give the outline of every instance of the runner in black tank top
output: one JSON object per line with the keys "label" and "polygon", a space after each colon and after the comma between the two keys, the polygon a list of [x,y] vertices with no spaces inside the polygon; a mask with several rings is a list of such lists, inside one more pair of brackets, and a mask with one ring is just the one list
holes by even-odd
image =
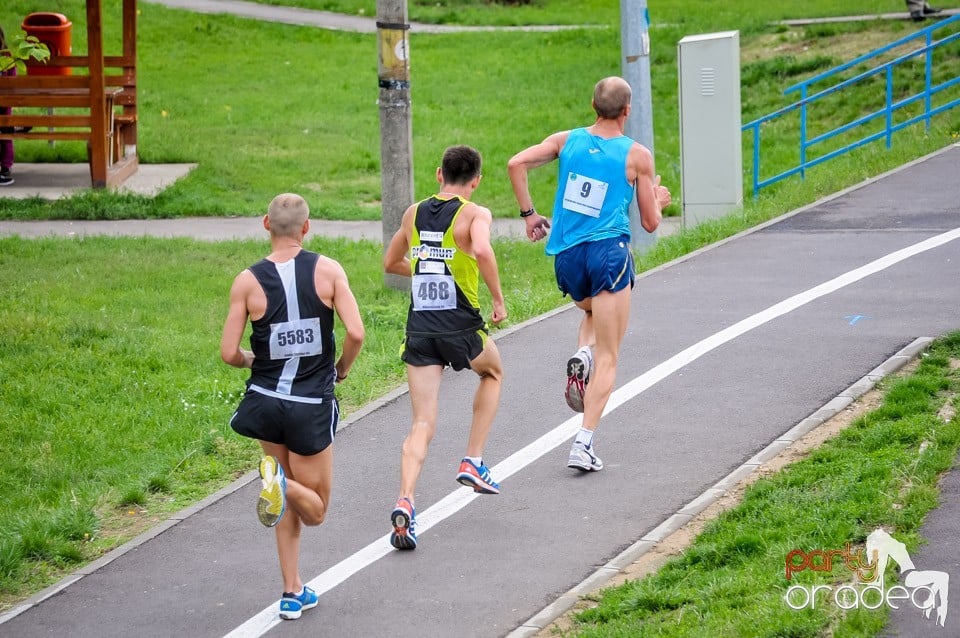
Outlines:
{"label": "runner in black tank top", "polygon": [[[305,586],[297,569],[302,525],[315,526],[323,521],[329,505],[332,479],[332,444],[340,417],[333,384],[345,380],[360,350],[364,336],[363,322],[344,270],[335,260],[302,249],[302,241],[309,228],[307,203],[298,195],[282,194],[272,200],[263,224],[270,233],[272,253],[235,277],[230,293],[230,305],[221,340],[221,357],[228,365],[252,369],[246,392],[230,423],[237,433],[257,440],[265,453],[260,463],[261,488],[256,511],[262,524],[275,528],[283,585],[279,608],[280,618],[294,619],[319,603],[317,593]],[[336,360],[334,312],[346,328],[342,355]],[[239,346],[248,321],[252,324],[251,351]]]}
{"label": "runner in black tank top", "polygon": [[481,158],[477,150],[464,146],[448,147],[437,175],[441,192],[407,208],[383,258],[386,272],[410,277],[411,299],[401,357],[406,364],[413,415],[412,428],[402,446],[400,495],[390,516],[393,529],[391,544],[398,549],[415,549],[417,544],[414,493],[428,447],[436,428],[437,399],[442,371],[447,365],[458,371],[469,367],[480,376],[467,448],[455,479],[482,494],[498,494],[500,489],[482,460],[482,452],[498,406],[502,376],[501,358],[494,342],[487,338],[478,297],[479,277],[483,277],[493,299],[492,323],[498,323],[506,317],[495,256],[490,243],[491,211],[468,201],[480,181]]}

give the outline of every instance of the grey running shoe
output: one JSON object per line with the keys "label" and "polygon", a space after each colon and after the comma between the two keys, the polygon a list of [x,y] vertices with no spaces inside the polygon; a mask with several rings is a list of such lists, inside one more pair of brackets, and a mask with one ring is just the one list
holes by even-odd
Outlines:
{"label": "grey running shoe", "polygon": [[599,471],[603,469],[603,464],[600,458],[593,453],[592,448],[587,448],[581,444],[575,442],[571,448],[568,460],[568,467],[580,470],[585,472],[594,471]]}
{"label": "grey running shoe", "polygon": [[592,372],[593,362],[589,349],[580,349],[567,361],[567,382],[564,397],[569,407],[576,412],[582,413],[584,409],[583,399],[586,385]]}

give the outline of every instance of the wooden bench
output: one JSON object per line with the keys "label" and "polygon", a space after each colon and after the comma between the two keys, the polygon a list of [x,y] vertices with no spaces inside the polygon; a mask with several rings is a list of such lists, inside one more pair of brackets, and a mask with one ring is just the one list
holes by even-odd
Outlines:
{"label": "wooden bench", "polygon": [[[0,104],[14,108],[13,115],[0,116],[0,139],[38,139],[86,142],[91,172],[91,182],[94,187],[117,186],[135,172],[138,166],[135,145],[126,144],[124,128],[136,121],[126,117],[117,117],[114,110],[124,89],[120,87],[105,87],[101,93],[91,89],[89,76],[24,76],[0,79]],[[128,146],[132,152],[126,153]]]}
{"label": "wooden bench", "polygon": [[86,141],[92,186],[98,188],[119,185],[138,170],[137,137],[136,35],[136,0],[123,0],[123,56],[103,56],[101,0],[87,0],[87,30],[89,51],[87,56],[54,56],[46,63],[46,67],[68,69],[64,75],[48,75],[28,74],[14,77],[0,76],[0,105],[14,108],[12,115],[0,115],[0,139]]}

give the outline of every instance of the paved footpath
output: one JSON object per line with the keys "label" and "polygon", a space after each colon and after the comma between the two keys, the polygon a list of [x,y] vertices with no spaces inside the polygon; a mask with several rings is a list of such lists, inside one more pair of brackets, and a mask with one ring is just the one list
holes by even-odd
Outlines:
{"label": "paved footpath", "polygon": [[[313,26],[326,29],[362,33],[377,33],[376,16],[349,15],[299,8],[261,4],[239,0],[146,0],[153,4],[161,4],[171,8],[182,9],[194,12],[212,14],[229,14],[241,17],[304,26]],[[441,25],[412,22],[410,26],[411,33],[447,33],[499,31],[551,32],[583,28],[585,26],[573,25],[488,26]],[[606,28],[592,26],[586,28]]]}
{"label": "paved footpath", "polygon": [[[377,32],[375,16],[351,15],[291,7],[262,4],[240,0],[145,0],[149,3],[206,14],[228,14],[246,18],[359,33],[373,33]],[[411,22],[410,27],[412,33],[448,33],[494,31],[508,31],[545,32],[586,28],[608,28],[603,25],[539,25],[517,26],[475,26],[430,24]],[[909,13],[905,12],[792,20],[782,20],[782,24],[790,26],[802,26],[811,24],[873,20],[909,20]],[[960,9],[945,9],[938,16],[944,17],[959,14]]]}
{"label": "paved footpath", "polygon": [[930,513],[920,531],[920,536],[928,541],[912,558],[918,570],[933,570],[948,573],[949,581],[946,602],[952,601],[953,609],[947,612],[945,626],[939,627],[934,624],[935,611],[929,620],[918,610],[907,603],[891,613],[891,619],[884,634],[884,638],[914,638],[953,637],[960,636],[960,611],[956,610],[960,602],[960,545],[957,541],[960,522],[960,471],[956,470],[960,462],[960,457],[955,462],[953,471],[949,472],[941,481],[940,507]]}
{"label": "paved footpath", "polygon": [[[234,239],[267,239],[257,216],[226,217],[210,217],[130,220],[58,220],[38,221],[0,220],[0,236],[14,235],[26,238],[40,238],[50,236],[150,236],[167,238],[182,237],[211,241]],[[86,165],[54,163],[48,164],[22,163],[16,165],[16,180],[13,185],[4,187],[0,196],[18,199],[34,198],[57,199],[89,189],[89,173]],[[152,197],[185,176],[194,168],[194,164],[140,165],[138,172],[125,183],[121,190]],[[382,225],[380,221],[340,221],[314,218],[311,222],[311,234],[356,240],[382,241]],[[494,218],[492,233],[495,238],[522,239],[526,236],[524,224],[517,218]],[[681,221],[678,216],[663,219],[656,236],[664,237],[679,231]]]}
{"label": "paved footpath", "polygon": [[[25,238],[109,236],[119,237],[148,236],[167,238],[183,237],[207,241],[219,241],[235,239],[254,239],[266,241],[267,235],[258,217],[201,217],[137,220],[64,220],[32,221],[0,220],[0,236],[17,236]],[[378,221],[346,221],[311,219],[311,235],[382,242],[382,223]],[[524,240],[526,228],[520,219],[495,218],[493,223],[492,234],[493,238]],[[665,218],[657,232],[658,237],[669,236],[679,230],[681,222],[679,217]]]}
{"label": "paved footpath", "polygon": [[[907,359],[902,348],[960,328],[960,181],[960,146],[955,146],[638,277],[615,393],[598,433],[597,448],[605,463],[604,471],[584,476],[565,467],[568,445],[581,420],[562,403],[563,365],[573,346],[580,314],[569,306],[497,335],[507,374],[501,406],[485,456],[504,493],[480,498],[454,482],[476,379],[468,374],[445,374],[437,434],[417,492],[421,546],[406,554],[388,546],[389,511],[396,496],[399,448],[409,426],[409,399],[400,391],[351,416],[338,435],[333,502],[325,525],[304,531],[302,574],[322,595],[319,607],[294,623],[277,621],[278,574],[272,534],[257,523],[253,508],[258,488],[252,474],[7,614],[0,625],[1,636],[298,636],[379,637],[532,635],[582,592],[603,582],[791,440],[812,421],[849,403],[850,397]],[[953,584],[960,580],[960,545],[954,541],[960,496],[952,473],[945,484],[944,503],[924,527],[930,546],[915,557],[920,569],[953,571]],[[960,613],[952,614],[942,634],[920,614],[910,614],[893,631],[911,627],[921,635],[960,635]]]}

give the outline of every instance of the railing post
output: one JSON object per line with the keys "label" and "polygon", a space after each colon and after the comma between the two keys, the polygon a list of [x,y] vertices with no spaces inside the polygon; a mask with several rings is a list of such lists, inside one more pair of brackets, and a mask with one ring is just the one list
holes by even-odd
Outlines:
{"label": "railing post", "polygon": [[886,75],[887,82],[886,91],[886,110],[885,114],[886,132],[886,146],[889,150],[892,144],[892,121],[893,85],[893,65],[887,66]]}
{"label": "railing post", "polygon": [[926,33],[925,71],[925,97],[924,101],[925,107],[925,126],[928,132],[930,128],[931,120],[930,112],[931,108],[932,64],[932,55],[933,51],[931,46],[932,42],[932,30]]}
{"label": "railing post", "polygon": [[805,179],[806,155],[806,148],[807,130],[806,126],[807,114],[807,105],[806,101],[807,95],[807,86],[805,83],[800,90],[800,170],[801,179]]}
{"label": "railing post", "polygon": [[759,186],[760,160],[760,123],[758,120],[753,127],[753,134],[754,138],[752,175],[753,181],[753,195],[755,199],[758,196]]}

